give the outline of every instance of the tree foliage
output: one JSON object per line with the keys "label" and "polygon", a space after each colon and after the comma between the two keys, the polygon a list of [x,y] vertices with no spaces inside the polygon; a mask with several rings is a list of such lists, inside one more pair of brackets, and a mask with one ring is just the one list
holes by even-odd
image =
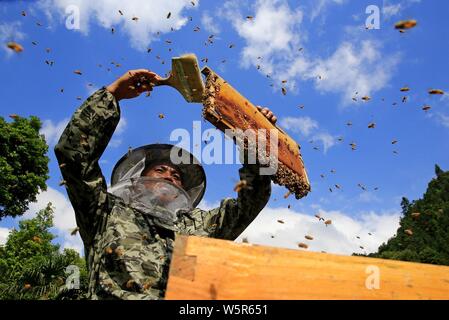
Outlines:
{"label": "tree foliage", "polygon": [[[0,299],[49,299],[80,298],[87,285],[87,271],[85,262],[75,250],[67,249],[61,252],[58,244],[53,244],[52,240],[56,237],[49,231],[53,224],[53,210],[50,203],[46,208],[37,213],[36,218],[20,221],[19,229],[11,232],[5,245],[0,247]],[[67,277],[71,275],[65,271],[69,265],[76,266],[80,272],[80,289],[67,289],[66,283]]]}
{"label": "tree foliage", "polygon": [[437,164],[435,170],[436,176],[428,185],[427,190],[421,199],[411,202],[404,197],[401,204],[403,216],[400,221],[400,226],[395,236],[380,246],[377,253],[371,254],[369,256],[382,258],[417,262],[434,264],[449,265],[449,171],[443,171]]}
{"label": "tree foliage", "polygon": [[38,118],[33,116],[28,119],[16,116],[12,116],[15,120],[9,123],[5,121],[3,117],[0,117],[0,219],[8,215],[14,217],[23,214],[28,208],[28,203],[36,200],[36,196],[40,190],[46,190],[46,184],[45,183],[48,178],[48,160],[47,154],[48,147],[44,139],[39,133],[42,124]]}

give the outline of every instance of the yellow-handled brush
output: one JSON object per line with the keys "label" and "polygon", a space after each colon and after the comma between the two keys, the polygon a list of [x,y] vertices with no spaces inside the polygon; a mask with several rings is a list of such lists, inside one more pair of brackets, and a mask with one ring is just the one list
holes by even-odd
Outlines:
{"label": "yellow-handled brush", "polygon": [[204,90],[204,83],[200,71],[196,55],[192,54],[187,54],[179,57],[172,58],[172,68],[169,77],[162,79],[155,83],[155,86],[168,85],[178,90],[183,96],[187,102],[202,103]]}

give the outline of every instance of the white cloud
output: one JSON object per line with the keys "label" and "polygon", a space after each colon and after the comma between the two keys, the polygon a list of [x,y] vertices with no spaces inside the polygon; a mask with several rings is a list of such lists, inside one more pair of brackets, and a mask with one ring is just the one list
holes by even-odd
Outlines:
{"label": "white cloud", "polygon": [[314,120],[309,117],[284,117],[279,122],[280,126],[290,131],[299,133],[303,135],[303,137],[308,137],[312,135],[312,139],[315,141],[319,141],[323,146],[323,152],[325,153],[332,147],[336,144],[336,138],[327,132],[323,130],[319,130],[319,126],[318,122]]}
{"label": "white cloud", "polygon": [[367,191],[363,191],[358,197],[359,202],[366,203],[376,202],[380,202],[381,200],[380,198],[376,196],[373,192]]}
{"label": "white cloud", "polygon": [[[130,1],[114,0],[41,0],[40,7],[49,15],[56,14],[60,16],[65,26],[66,17],[65,10],[69,5],[74,5],[78,6],[80,13],[80,33],[89,34],[89,26],[92,20],[102,27],[109,29],[113,27],[126,33],[130,40],[132,46],[140,50],[145,50],[150,42],[157,39],[157,32],[163,33],[170,32],[171,28],[178,30],[188,23],[188,18],[182,14],[184,10],[198,7],[199,2],[195,0],[195,7],[187,0],[134,0]],[[123,16],[119,14],[119,10],[123,11]],[[137,21],[132,20],[133,17],[138,17]],[[170,18],[166,19],[169,13],[171,13]]]}
{"label": "white cloud", "polygon": [[339,5],[343,4],[347,1],[345,0],[313,0],[312,3],[313,3],[313,7],[311,11],[310,18],[311,21],[315,20],[318,16],[323,15],[324,15],[327,10],[328,7],[333,4],[337,4]]}
{"label": "white cloud", "polygon": [[382,7],[382,12],[386,19],[390,19],[389,18],[394,16],[397,15],[402,8],[402,7],[401,3],[397,3],[395,4],[384,4],[383,9]]}
{"label": "white cloud", "polygon": [[[349,255],[355,252],[360,253],[367,253],[376,252],[379,246],[393,236],[399,226],[400,213],[390,212],[381,214],[370,212],[362,214],[355,218],[339,211],[325,211],[321,209],[314,213],[320,214],[323,218],[332,220],[332,224],[327,226],[312,215],[283,208],[268,208],[263,210],[253,222],[235,241],[240,242],[244,237],[251,243],[293,249],[298,249],[299,242],[308,243],[310,251],[324,251],[329,253]],[[310,241],[305,239],[305,235],[311,235],[315,239]],[[283,225],[277,221],[282,219]],[[355,237],[359,236],[360,240]]]}
{"label": "white cloud", "polygon": [[21,26],[21,22],[17,21],[13,22],[1,23],[0,26],[0,42],[2,45],[2,49],[6,51],[5,52],[8,58],[9,57],[11,56],[15,53],[5,45],[4,44],[11,41],[18,42],[19,42],[25,38],[25,34],[24,33],[20,31]]}
{"label": "white cloud", "polygon": [[207,11],[202,14],[201,21],[202,26],[206,29],[205,30],[212,34],[216,35],[216,34],[220,33],[220,29],[218,23],[216,23],[216,19],[212,16],[211,16]]}
{"label": "white cloud", "polygon": [[53,220],[55,229],[58,236],[62,242],[62,249],[67,248],[72,248],[81,253],[83,252],[83,244],[79,234],[73,237],[70,233],[77,225],[73,208],[70,202],[66,196],[57,190],[47,186],[47,191],[42,191],[37,197],[37,201],[30,204],[29,209],[20,219],[29,219],[35,216],[38,211],[46,207],[50,201],[55,209],[54,214],[54,220]]}
{"label": "white cloud", "polygon": [[356,45],[349,42],[343,42],[333,54],[327,59],[318,59],[315,63],[312,74],[321,76],[320,80],[315,80],[316,87],[319,91],[326,92],[343,93],[344,97],[344,102],[350,101],[356,91],[363,95],[369,95],[385,87],[388,82],[391,78],[396,65],[399,61],[399,56],[394,56],[386,57],[381,54],[379,43],[371,40],[366,40]]}
{"label": "white cloud", "polygon": [[69,120],[70,119],[66,118],[55,124],[52,120],[44,120],[39,134],[43,134],[47,143],[47,144],[51,146],[56,144],[59,140],[63,132],[69,121]]}
{"label": "white cloud", "polygon": [[208,211],[216,208],[220,206],[220,202],[216,201],[217,202],[210,202],[205,199],[202,199],[200,203],[199,203],[197,207],[203,210]]}
{"label": "white cloud", "polygon": [[413,5],[414,4],[419,3],[422,1],[420,0],[404,0],[397,2],[396,2],[389,0],[384,0],[383,3],[382,9],[382,13],[385,19],[388,20],[393,17],[398,15],[407,8]]}
{"label": "white cloud", "polygon": [[435,119],[436,122],[443,126],[447,128],[449,128],[449,116],[443,114],[443,113],[437,112],[439,113],[431,114],[430,117],[434,119]]}
{"label": "white cloud", "polygon": [[319,141],[321,142],[323,146],[324,152],[325,153],[332,147],[336,144],[336,138],[328,133],[324,132],[320,132],[316,134],[315,134],[312,139],[315,140]]}
{"label": "white cloud", "polygon": [[313,131],[319,127],[318,122],[317,122],[309,117],[287,117],[281,119],[280,124],[284,128],[293,132],[298,132],[302,134],[306,137],[310,135],[312,131]]}
{"label": "white cloud", "polygon": [[4,245],[6,242],[10,232],[11,232],[11,229],[0,227],[0,245]]}
{"label": "white cloud", "polygon": [[[395,67],[399,61],[398,55],[389,56],[382,54],[382,44],[373,40],[361,40],[362,34],[350,34],[351,28],[346,28],[347,37],[352,40],[342,42],[329,57],[310,56],[312,55],[299,50],[307,41],[307,33],[301,26],[303,13],[299,8],[292,10],[289,6],[287,1],[277,0],[259,0],[254,6],[256,12],[252,20],[244,19],[234,1],[228,1],[224,6],[224,17],[230,21],[236,31],[245,41],[245,45],[242,50],[242,67],[260,66],[259,71],[264,74],[270,74],[275,84],[274,88],[278,90],[282,80],[288,80],[284,85],[295,93],[298,81],[314,81],[315,87],[321,92],[343,94],[343,105],[349,104],[352,100],[352,95],[357,91],[367,95],[371,94],[385,87],[392,76]],[[340,4],[344,1],[335,1]]]}
{"label": "white cloud", "polygon": [[[239,10],[236,2],[228,1],[224,6],[224,16],[232,23],[239,36],[246,40],[246,45],[243,49],[242,54],[242,62],[243,66],[248,67],[251,65],[261,64],[261,70],[265,73],[272,73],[274,64],[283,63],[281,56],[285,55],[290,56],[293,51],[298,48],[299,42],[299,33],[295,33],[295,28],[301,23],[303,14],[299,9],[295,11],[291,10],[287,2],[275,0],[259,0],[253,5],[256,11],[252,20],[245,19]],[[260,55],[263,59],[257,59]]]}
{"label": "white cloud", "polygon": [[[59,140],[70,119],[66,118],[56,123],[48,119],[43,121],[42,127],[40,131],[40,134],[44,135],[46,141],[48,145],[52,146],[56,144]],[[122,116],[118,124],[114,135],[109,144],[109,146],[114,148],[120,146],[123,140],[120,137],[124,132],[128,124],[126,118]]]}
{"label": "white cloud", "polygon": [[119,135],[123,133],[126,128],[128,123],[127,122],[126,118],[122,116],[116,128],[115,133]]}

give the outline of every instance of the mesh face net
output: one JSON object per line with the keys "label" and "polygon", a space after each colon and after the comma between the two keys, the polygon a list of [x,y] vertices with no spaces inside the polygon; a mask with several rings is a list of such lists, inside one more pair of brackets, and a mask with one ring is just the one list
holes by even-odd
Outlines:
{"label": "mesh face net", "polygon": [[173,225],[182,214],[189,212],[193,209],[192,205],[192,201],[188,193],[174,184],[166,180],[147,177],[130,178],[118,183],[109,189],[109,192],[122,199],[127,205],[140,211],[146,215],[156,218],[165,225]]}
{"label": "mesh face net", "polygon": [[[151,163],[164,162],[170,162],[170,156],[173,151],[177,152],[182,149],[169,145],[148,145],[134,150],[129,154],[121,159],[115,166],[111,180],[112,186],[109,190],[128,180],[140,178],[143,172]],[[184,159],[182,164],[173,165],[181,171],[183,184],[183,188],[190,198],[194,208],[197,205],[203,196],[206,186],[206,180],[201,166],[197,164],[192,164],[194,159],[191,159],[192,155],[185,150],[182,154]]]}

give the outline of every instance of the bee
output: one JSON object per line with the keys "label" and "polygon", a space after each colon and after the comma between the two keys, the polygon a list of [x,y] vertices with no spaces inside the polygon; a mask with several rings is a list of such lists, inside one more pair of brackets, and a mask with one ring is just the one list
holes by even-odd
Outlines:
{"label": "bee", "polygon": [[82,72],[80,70],[76,70],[72,72],[76,74],[78,75],[82,75]]}
{"label": "bee", "polygon": [[16,52],[17,53],[23,52],[24,48],[19,44],[15,42],[8,42],[7,45],[8,48]]}
{"label": "bee", "polygon": [[164,119],[165,118],[164,114],[161,113],[157,116],[161,119]]}
{"label": "bee", "polygon": [[123,16],[123,12],[120,10],[118,10],[119,14]]}
{"label": "bee", "polygon": [[171,16],[171,12],[168,13],[166,18],[169,19]]}
{"label": "bee", "polygon": [[25,284],[24,285],[24,289],[26,289],[27,290],[31,288],[31,285],[27,283]]}
{"label": "bee", "polygon": [[309,240],[313,240],[315,238],[311,237],[313,236],[307,235],[306,234],[305,239]]}
{"label": "bee", "polygon": [[191,6],[195,6],[195,2],[193,1],[189,2],[193,5]]}
{"label": "bee", "polygon": [[279,220],[276,221],[281,224],[282,224],[286,223],[284,221],[279,219]]}
{"label": "bee", "polygon": [[196,32],[200,31],[200,27],[196,26],[193,30],[195,32]]}
{"label": "bee", "polygon": [[417,21],[415,20],[404,20],[397,22],[395,25],[395,29],[402,30],[406,29],[410,29],[416,26],[417,25]]}
{"label": "bee", "polygon": [[65,180],[61,180],[59,183],[59,187],[60,186],[66,185],[66,181]]}
{"label": "bee", "polygon": [[284,195],[284,199],[286,199],[291,195],[291,191],[289,191]]}
{"label": "bee", "polygon": [[299,243],[298,246],[299,247],[304,249],[308,249],[308,245],[304,243]]}
{"label": "bee", "polygon": [[41,238],[37,236],[33,236],[32,240],[35,242],[40,243],[42,242]]}
{"label": "bee", "polygon": [[394,145],[395,144],[399,141],[396,140],[394,140],[390,143]]}
{"label": "bee", "polygon": [[234,46],[234,44],[230,44],[229,47],[229,48],[233,48]]}
{"label": "bee", "polygon": [[335,184],[335,186],[337,189],[341,189],[341,186],[337,184]]}
{"label": "bee", "polygon": [[361,99],[365,101],[368,101],[372,99],[368,96],[363,96]]}
{"label": "bee", "polygon": [[439,89],[430,89],[428,92],[429,94],[434,95],[444,95],[444,91]]}
{"label": "bee", "polygon": [[333,224],[332,223],[332,221],[331,220],[327,220],[324,222],[326,226],[329,225]]}
{"label": "bee", "polygon": [[173,42],[171,40],[167,40],[165,41],[167,44],[171,44]]}
{"label": "bee", "polygon": [[137,17],[133,17],[132,20],[134,21],[138,21],[139,18]]}
{"label": "bee", "polygon": [[62,163],[59,165],[60,168],[64,168],[66,165],[66,163]]}
{"label": "bee", "polygon": [[242,237],[242,243],[249,243],[248,238],[244,237],[243,239]]}
{"label": "bee", "polygon": [[246,19],[249,20],[253,20],[254,17],[252,16],[246,16]]}
{"label": "bee", "polygon": [[356,146],[356,142],[355,144],[354,142],[350,144],[352,150],[356,150],[357,144]]}
{"label": "bee", "polygon": [[410,88],[408,87],[403,87],[399,90],[402,92],[406,92],[410,91]]}
{"label": "bee", "polygon": [[72,236],[75,236],[79,230],[79,227],[77,227],[73,229],[70,233]]}
{"label": "bee", "polygon": [[26,16],[26,12],[24,11],[22,11],[21,14],[22,16]]}
{"label": "bee", "polygon": [[422,107],[422,110],[427,112],[427,111],[431,109],[431,106],[425,105],[426,106]]}
{"label": "bee", "polygon": [[371,122],[368,126],[369,129],[374,129],[376,125],[373,121],[372,124]]}
{"label": "bee", "polygon": [[408,229],[407,229],[404,231],[407,235],[412,236],[413,234],[412,230]]}
{"label": "bee", "polygon": [[285,87],[282,87],[281,91],[282,89],[282,94],[285,96],[287,93],[287,91]]}

